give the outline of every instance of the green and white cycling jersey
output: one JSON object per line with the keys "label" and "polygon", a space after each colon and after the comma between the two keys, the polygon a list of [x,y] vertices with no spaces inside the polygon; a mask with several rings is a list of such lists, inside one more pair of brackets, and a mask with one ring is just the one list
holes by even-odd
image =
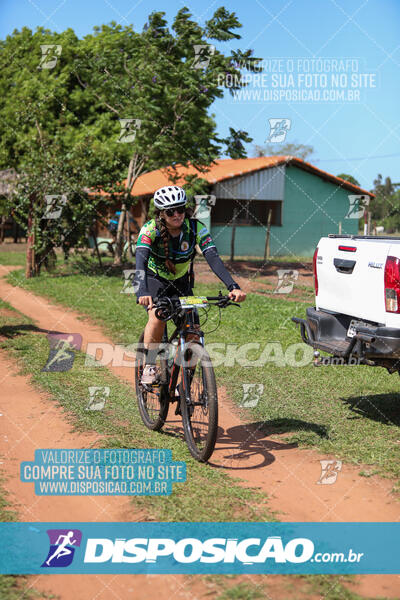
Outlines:
{"label": "green and white cycling jersey", "polygon": [[169,259],[176,265],[176,274],[172,273],[165,267],[165,256],[164,247],[160,231],[157,228],[155,218],[144,224],[140,231],[136,247],[137,249],[141,247],[150,249],[150,253],[147,268],[160,276],[169,280],[174,280],[180,278],[188,272],[192,258],[194,257],[196,244],[198,244],[202,252],[210,248],[215,248],[215,245],[207,228],[203,223],[195,219],[185,218],[182,225],[182,230],[179,236],[175,238],[169,237]]}

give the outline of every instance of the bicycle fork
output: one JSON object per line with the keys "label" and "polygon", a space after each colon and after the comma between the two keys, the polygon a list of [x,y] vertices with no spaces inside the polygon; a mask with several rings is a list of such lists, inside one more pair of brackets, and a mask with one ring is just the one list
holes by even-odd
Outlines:
{"label": "bicycle fork", "polygon": [[[184,395],[186,403],[189,407],[190,403],[190,389],[191,381],[189,375],[189,371],[181,365],[182,371],[182,379]],[[185,352],[185,347],[186,341],[184,335],[180,335],[180,355],[183,361],[186,361]]]}

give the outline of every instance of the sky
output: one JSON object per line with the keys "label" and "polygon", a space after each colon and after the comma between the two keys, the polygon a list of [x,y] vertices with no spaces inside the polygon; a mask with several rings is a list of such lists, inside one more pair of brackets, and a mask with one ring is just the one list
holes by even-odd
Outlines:
{"label": "sky", "polygon": [[253,49],[253,55],[263,59],[262,77],[250,79],[246,93],[234,97],[226,91],[223,99],[219,99],[211,106],[220,136],[228,135],[230,127],[247,131],[254,141],[246,146],[249,157],[254,155],[254,145],[277,144],[284,137],[285,143],[300,143],[313,146],[315,152],[308,160],[320,168],[333,174],[348,173],[354,176],[364,188],[371,189],[376,175],[390,176],[393,182],[400,182],[400,123],[399,119],[400,71],[400,0],[170,0],[166,2],[149,0],[0,0],[0,39],[25,26],[32,29],[41,26],[60,32],[71,27],[80,38],[91,32],[94,26],[115,21],[125,25],[131,24],[140,32],[151,11],[164,11],[170,24],[182,6],[187,6],[196,21],[203,25],[220,5],[237,14],[242,27],[239,31],[242,39],[216,44],[218,48],[228,53],[230,49]]}

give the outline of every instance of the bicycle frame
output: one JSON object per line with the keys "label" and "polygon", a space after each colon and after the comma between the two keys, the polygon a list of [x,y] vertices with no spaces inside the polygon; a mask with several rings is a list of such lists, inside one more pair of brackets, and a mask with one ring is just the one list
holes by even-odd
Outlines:
{"label": "bicycle frame", "polygon": [[[178,361],[179,354],[182,358],[185,354],[185,346],[187,343],[187,336],[193,333],[199,336],[199,343],[204,347],[204,334],[201,330],[194,327],[195,323],[195,308],[184,309],[185,314],[180,318],[172,335],[168,339],[167,327],[166,323],[162,342],[170,344],[179,336],[179,340],[171,368],[167,366],[166,373],[161,373],[161,381],[167,385],[167,393],[170,400],[175,399],[175,391],[178,381],[179,373],[181,366]],[[186,369],[183,369],[183,386],[186,402],[190,404],[190,383],[188,379],[188,373]]]}

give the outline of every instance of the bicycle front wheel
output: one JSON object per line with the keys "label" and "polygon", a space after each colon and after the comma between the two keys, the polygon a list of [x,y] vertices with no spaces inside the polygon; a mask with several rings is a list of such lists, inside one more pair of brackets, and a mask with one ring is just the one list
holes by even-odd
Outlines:
{"label": "bicycle front wheel", "polygon": [[[146,355],[142,348],[143,344],[144,334],[142,333],[139,342],[139,348],[136,353],[135,376],[135,385],[136,393],[140,415],[145,426],[152,430],[157,431],[161,430],[164,424],[168,414],[169,405],[169,401],[166,395],[163,383],[157,387],[149,387],[146,389],[141,383],[141,379],[146,360]],[[161,373],[165,372],[166,366],[166,360],[159,356],[157,359],[157,364]]]}
{"label": "bicycle front wheel", "polygon": [[195,459],[201,462],[206,462],[210,457],[215,447],[218,428],[218,408],[217,389],[214,371],[208,353],[201,344],[191,342],[185,347],[184,354],[180,354],[182,369],[181,385],[179,385],[182,417],[185,439],[190,452]]}

